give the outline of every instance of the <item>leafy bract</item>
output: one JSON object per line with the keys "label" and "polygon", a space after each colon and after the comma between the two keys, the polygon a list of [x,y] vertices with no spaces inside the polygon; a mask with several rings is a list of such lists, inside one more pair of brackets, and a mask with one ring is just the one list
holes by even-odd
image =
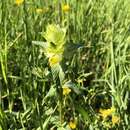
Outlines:
{"label": "leafy bract", "polygon": [[43,47],[44,54],[48,57],[51,57],[55,55],[62,55],[64,50],[65,37],[66,33],[66,28],[62,28],[58,25],[54,24],[49,24],[51,25],[48,25],[45,33],[43,33],[43,36],[46,40],[46,42],[35,41],[31,42],[36,45],[41,45],[39,46]]}
{"label": "leafy bract", "polygon": [[44,37],[50,44],[51,42],[56,46],[63,45],[65,43],[65,39],[66,29],[64,28],[60,28],[60,26],[59,25],[51,24],[52,25],[48,25],[47,28],[47,29],[43,36],[44,36]]}
{"label": "leafy bract", "polygon": [[51,24],[47,26],[46,31],[43,35],[43,36],[46,40],[46,42],[43,42],[33,41],[33,44],[37,45],[41,45],[39,46],[43,47],[43,51],[47,58],[48,56],[49,60],[49,64],[51,68],[51,69],[54,79],[57,79],[59,77],[61,83],[63,81],[64,77],[64,73],[61,66],[60,65],[61,59],[62,61],[62,56],[64,51],[64,47],[66,31],[66,28],[62,28],[58,25],[54,24]]}

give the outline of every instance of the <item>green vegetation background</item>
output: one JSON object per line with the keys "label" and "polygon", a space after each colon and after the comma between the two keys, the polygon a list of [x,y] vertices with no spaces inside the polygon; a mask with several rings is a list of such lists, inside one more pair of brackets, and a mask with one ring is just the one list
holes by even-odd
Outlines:
{"label": "green vegetation background", "polygon": [[[2,130],[44,130],[67,129],[69,130],[68,123],[72,120],[76,120],[76,130],[107,130],[111,129],[116,130],[130,130],[130,91],[130,33],[130,5],[129,0],[25,0],[21,5],[16,5],[14,0],[0,0],[0,125]],[[46,26],[51,23],[58,24],[62,27],[67,27],[66,43],[62,67],[65,73],[65,82],[71,82],[72,90],[70,94],[63,98],[64,104],[63,108],[64,116],[64,123],[59,127],[58,108],[57,109],[58,101],[58,96],[55,92],[56,82],[53,80],[51,71],[47,59],[42,51],[42,48],[32,44],[32,41],[45,41],[42,35],[46,30]],[[99,113],[99,109],[110,109],[113,105],[116,109],[116,115],[120,116],[120,121],[116,124],[112,124],[110,116],[108,119],[103,120]],[[61,6],[68,4],[70,8],[68,11],[63,11]],[[37,9],[43,9],[43,12],[38,12]]]}

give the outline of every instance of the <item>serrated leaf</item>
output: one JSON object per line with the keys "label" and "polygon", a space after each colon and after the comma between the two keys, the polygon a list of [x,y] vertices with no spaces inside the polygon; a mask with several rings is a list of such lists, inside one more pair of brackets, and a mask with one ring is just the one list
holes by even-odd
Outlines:
{"label": "serrated leaf", "polygon": [[60,65],[61,64],[55,64],[57,65],[53,65],[51,68],[53,77],[55,78],[53,79],[57,79],[59,77],[61,84],[64,79],[64,73]]}
{"label": "serrated leaf", "polygon": [[60,67],[59,63],[54,65],[51,67],[52,74],[54,79],[57,79],[59,74]]}

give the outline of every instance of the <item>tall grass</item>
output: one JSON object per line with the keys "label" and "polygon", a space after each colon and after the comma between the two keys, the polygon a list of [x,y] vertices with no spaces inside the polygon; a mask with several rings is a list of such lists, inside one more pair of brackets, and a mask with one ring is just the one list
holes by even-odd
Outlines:
{"label": "tall grass", "polygon": [[[21,5],[16,5],[14,0],[0,0],[0,79],[0,129],[5,130],[49,130],[72,129],[69,124],[74,121],[76,126],[75,130],[106,130],[110,129],[125,130],[130,130],[130,118],[129,103],[130,79],[129,75],[130,71],[129,67],[130,65],[129,59],[130,59],[129,49],[130,39],[130,31],[129,27],[130,23],[130,9],[129,0],[79,0],[47,0],[29,0],[31,1],[25,0]],[[70,94],[63,96],[62,103],[62,116],[63,120],[60,124],[59,113],[59,100],[56,81],[53,79],[53,75],[47,59],[43,52],[43,47],[32,45],[32,41],[38,41],[45,42],[43,35],[48,24],[58,24],[62,27],[66,27],[67,31],[65,49],[63,59],[61,65],[65,75],[64,84],[67,84],[71,90]],[[113,113],[120,118],[118,123],[113,124],[111,115],[104,119],[101,115],[100,109],[109,109],[113,107],[117,110]],[[67,4],[71,7],[67,12],[62,11],[62,6]],[[37,9],[42,9],[42,11],[38,13]]]}

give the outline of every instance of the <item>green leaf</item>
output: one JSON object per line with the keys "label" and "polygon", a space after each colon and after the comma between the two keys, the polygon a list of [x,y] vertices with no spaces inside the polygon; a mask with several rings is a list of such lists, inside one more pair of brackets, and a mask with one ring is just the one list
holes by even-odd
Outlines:
{"label": "green leaf", "polygon": [[75,93],[79,95],[79,93],[80,95],[82,91],[80,91],[85,89],[81,88],[78,88],[72,81],[68,81],[63,85],[66,86],[72,89]]}
{"label": "green leaf", "polygon": [[59,68],[60,70],[59,71],[59,75],[60,83],[62,83],[64,79],[65,75],[61,67]]}
{"label": "green leaf", "polygon": [[82,107],[78,106],[76,106],[77,111],[80,113],[85,121],[88,120],[90,120],[88,112]]}
{"label": "green leaf", "polygon": [[63,127],[60,127],[56,130],[67,130]]}
{"label": "green leaf", "polygon": [[46,42],[36,41],[32,41],[32,44],[40,46],[46,48],[47,47],[47,43]]}
{"label": "green leaf", "polygon": [[6,130],[7,128],[6,121],[6,117],[4,113],[4,111],[2,111],[1,107],[0,109],[0,130]]}
{"label": "green leaf", "polygon": [[64,79],[64,73],[60,65],[61,64],[56,64],[51,67],[53,77],[55,78],[53,79],[57,79],[59,77],[61,84]]}
{"label": "green leaf", "polygon": [[49,116],[44,122],[42,126],[42,128],[42,129],[41,128],[41,127],[38,127],[37,130],[48,130],[47,129],[47,125],[48,125],[51,118],[51,116]]}
{"label": "green leaf", "polygon": [[4,57],[1,51],[0,56],[1,68],[3,77],[6,84],[8,83],[6,75],[6,71],[4,61],[3,57],[4,59]]}
{"label": "green leaf", "polygon": [[51,86],[51,89],[50,87],[49,91],[45,97],[45,99],[49,97],[55,96],[56,94],[56,90],[55,86]]}

